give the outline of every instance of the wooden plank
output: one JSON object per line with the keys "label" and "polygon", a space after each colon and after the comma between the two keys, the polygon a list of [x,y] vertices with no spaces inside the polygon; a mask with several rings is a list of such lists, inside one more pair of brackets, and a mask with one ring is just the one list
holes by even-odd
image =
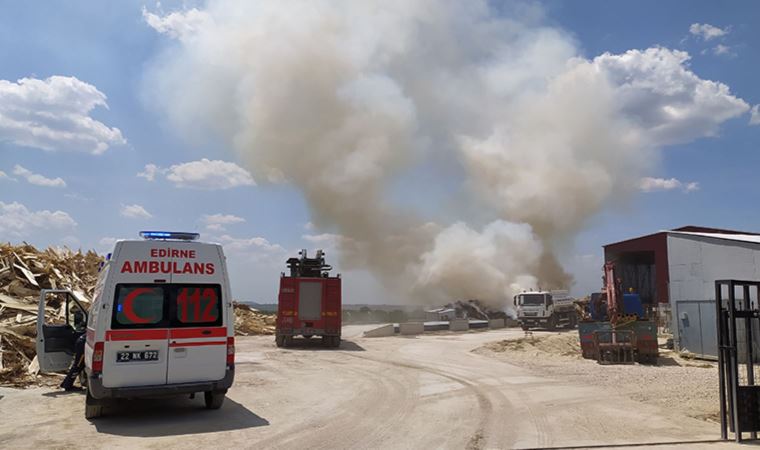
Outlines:
{"label": "wooden plank", "polygon": [[17,253],[13,252],[13,254],[20,265],[27,269],[28,270],[30,270],[29,267],[28,267]]}
{"label": "wooden plank", "polygon": [[14,264],[14,267],[18,269],[25,277],[31,284],[39,288],[39,284],[37,282],[33,273],[27,268],[21,266],[17,264]]}
{"label": "wooden plank", "polygon": [[38,310],[37,306],[23,303],[16,301],[15,299],[4,294],[0,294],[0,301],[6,308],[24,311],[31,312],[36,314]]}

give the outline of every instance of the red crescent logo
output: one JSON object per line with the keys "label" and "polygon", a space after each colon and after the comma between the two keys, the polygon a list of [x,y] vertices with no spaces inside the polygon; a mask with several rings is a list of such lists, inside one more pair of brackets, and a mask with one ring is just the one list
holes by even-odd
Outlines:
{"label": "red crescent logo", "polygon": [[134,324],[144,324],[154,322],[155,318],[144,318],[136,314],[133,308],[133,301],[139,296],[146,293],[150,293],[153,289],[149,288],[137,288],[128,294],[123,303],[123,313],[130,322]]}

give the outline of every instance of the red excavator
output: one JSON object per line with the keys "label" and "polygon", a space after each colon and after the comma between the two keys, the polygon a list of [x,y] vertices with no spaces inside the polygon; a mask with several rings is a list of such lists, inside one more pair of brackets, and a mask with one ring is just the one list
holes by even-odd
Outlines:
{"label": "red excavator", "polygon": [[647,317],[639,295],[633,292],[622,293],[622,282],[615,274],[615,262],[606,262],[604,266],[604,286],[601,293],[592,294],[582,319],[578,326],[583,357],[596,360],[602,364],[621,364],[637,362],[656,363],[658,357],[657,334],[656,322]]}

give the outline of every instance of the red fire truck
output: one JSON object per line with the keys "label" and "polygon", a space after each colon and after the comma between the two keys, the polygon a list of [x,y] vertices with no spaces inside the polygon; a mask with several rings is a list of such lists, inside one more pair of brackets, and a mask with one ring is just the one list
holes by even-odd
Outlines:
{"label": "red fire truck", "polygon": [[323,345],[327,347],[339,347],[341,336],[341,276],[329,276],[332,266],[325,264],[324,251],[318,250],[315,258],[308,258],[306,249],[299,251],[300,257],[287,259],[287,265],[291,274],[281,273],[276,328],[276,346],[287,347],[292,345],[294,336],[302,336],[307,339],[316,336],[321,336]]}

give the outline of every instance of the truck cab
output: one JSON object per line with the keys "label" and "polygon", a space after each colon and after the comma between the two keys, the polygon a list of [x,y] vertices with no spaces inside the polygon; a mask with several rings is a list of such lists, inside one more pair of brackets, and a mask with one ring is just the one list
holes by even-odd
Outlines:
{"label": "truck cab", "polygon": [[[142,240],[120,240],[101,268],[86,322],[85,371],[86,377],[86,417],[90,419],[101,416],[103,403],[107,400],[203,392],[207,409],[221,408],[227,390],[234,380],[234,311],[225,259],[221,245],[197,242],[199,234],[170,232],[141,232]],[[50,355],[64,344],[50,346],[51,336],[56,335],[54,324],[37,324],[43,330],[37,343],[41,371],[61,370],[62,353],[54,357]],[[41,298],[40,309],[44,311],[45,298]],[[45,322],[45,314],[39,314],[38,321]]]}
{"label": "truck cab", "polygon": [[560,326],[574,328],[577,322],[577,318],[572,298],[563,289],[554,291],[531,291],[520,293],[514,297],[514,304],[516,308],[517,319],[523,329],[527,330],[533,327],[546,328],[552,330]]}

